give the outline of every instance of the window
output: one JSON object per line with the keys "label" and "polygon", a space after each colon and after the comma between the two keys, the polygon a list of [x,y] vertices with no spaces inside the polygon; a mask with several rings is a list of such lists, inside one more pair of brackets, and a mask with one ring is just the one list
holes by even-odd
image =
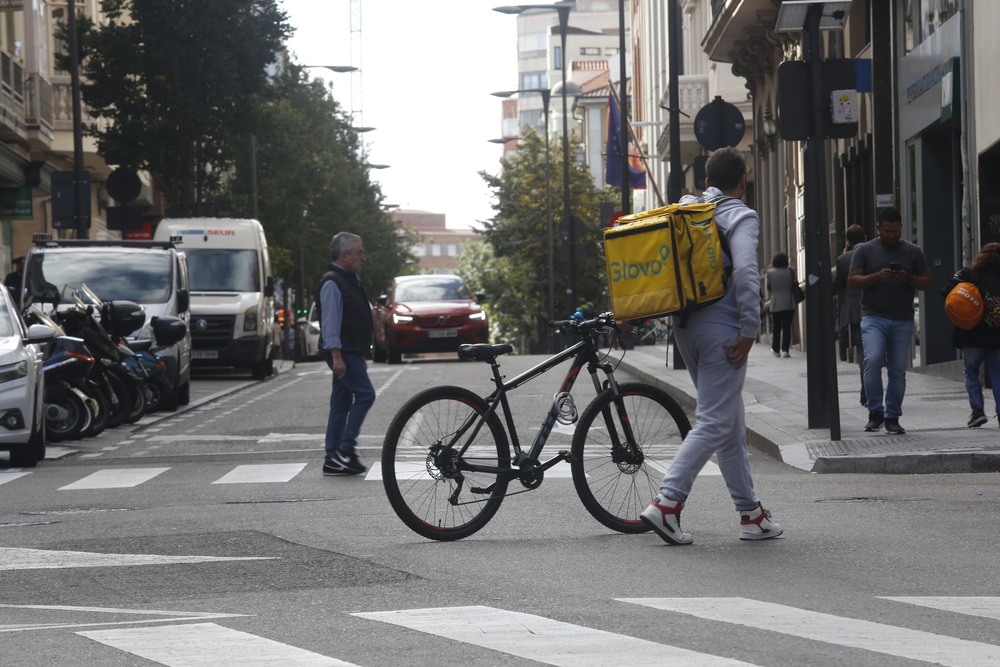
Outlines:
{"label": "window", "polygon": [[518,50],[520,55],[527,56],[532,53],[544,53],[546,49],[546,37],[545,33],[521,34],[518,39]]}
{"label": "window", "polygon": [[562,70],[562,55],[561,46],[554,46],[553,53],[553,69],[558,70]]}
{"label": "window", "polygon": [[607,55],[616,55],[620,52],[618,47],[606,47],[604,50],[604,54]]}
{"label": "window", "polygon": [[521,74],[520,83],[520,89],[545,89],[549,88],[547,81],[547,76],[546,72],[539,72],[526,72]]}
{"label": "window", "polygon": [[538,129],[543,129],[544,124],[543,121],[543,110],[539,109],[532,110],[520,111],[520,127],[532,127]]}
{"label": "window", "polygon": [[580,56],[601,56],[601,47],[580,47]]}
{"label": "window", "polygon": [[907,52],[913,50],[940,28],[953,16],[958,13],[960,3],[959,0],[907,0],[904,12],[905,34],[905,48]]}

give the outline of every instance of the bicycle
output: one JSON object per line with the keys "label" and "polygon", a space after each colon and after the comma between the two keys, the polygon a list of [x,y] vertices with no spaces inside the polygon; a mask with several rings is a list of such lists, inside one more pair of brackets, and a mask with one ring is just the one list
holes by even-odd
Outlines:
{"label": "bicycle", "polygon": [[[549,468],[568,460],[576,492],[588,512],[606,527],[625,533],[642,533],[649,529],[638,516],[658,492],[660,481],[675,450],[691,427],[680,405],[663,390],[641,382],[617,382],[611,362],[599,358],[599,336],[616,328],[611,312],[590,320],[552,322],[579,336],[580,341],[505,382],[497,358],[514,350],[510,344],[464,344],[458,352],[464,359],[489,363],[495,390],[484,397],[460,386],[439,386],[422,391],[402,406],[389,425],[382,451],[382,481],[392,509],[407,526],[423,537],[447,542],[470,536],[485,526],[497,512],[504,497],[539,488]],[[572,362],[529,450],[523,450],[513,420],[507,393],[536,378],[570,358]],[[570,451],[562,450],[546,461],[539,460],[544,446],[556,423],[575,424]],[[591,376],[597,395],[580,414],[570,392],[584,365]],[[523,489],[507,492],[511,482],[519,482]]]}

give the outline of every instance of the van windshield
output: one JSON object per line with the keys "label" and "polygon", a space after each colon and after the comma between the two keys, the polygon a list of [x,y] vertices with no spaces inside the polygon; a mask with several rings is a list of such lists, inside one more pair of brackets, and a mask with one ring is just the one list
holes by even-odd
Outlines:
{"label": "van windshield", "polygon": [[162,252],[124,252],[112,250],[74,249],[70,252],[44,252],[30,255],[26,270],[28,277],[28,292],[37,302],[58,303],[71,300],[71,293],[84,283],[104,301],[123,299],[142,304],[166,303],[172,295],[173,278],[171,256]]}
{"label": "van windshield", "polygon": [[192,292],[218,291],[235,292],[261,292],[260,286],[258,256],[256,250],[212,249],[185,249],[189,274],[190,288]]}

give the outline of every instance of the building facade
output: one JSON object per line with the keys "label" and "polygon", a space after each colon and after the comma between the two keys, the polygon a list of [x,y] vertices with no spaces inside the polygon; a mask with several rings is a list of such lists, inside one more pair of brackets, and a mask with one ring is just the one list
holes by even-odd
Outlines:
{"label": "building facade", "polygon": [[[52,185],[55,174],[74,171],[73,108],[69,73],[58,66],[57,57],[66,48],[56,35],[57,27],[67,21],[67,3],[63,0],[35,0],[31,2],[5,2],[0,9],[0,173],[0,270],[9,271],[12,258],[24,255],[31,244],[34,232],[75,235],[73,228],[57,228],[54,224]],[[107,231],[106,210],[112,203],[104,186],[111,169],[97,154],[95,142],[83,131],[82,169],[90,176],[89,235],[93,238],[117,237],[119,233]],[[77,14],[100,21],[100,0],[76,0]],[[94,122],[82,106],[82,125]]]}

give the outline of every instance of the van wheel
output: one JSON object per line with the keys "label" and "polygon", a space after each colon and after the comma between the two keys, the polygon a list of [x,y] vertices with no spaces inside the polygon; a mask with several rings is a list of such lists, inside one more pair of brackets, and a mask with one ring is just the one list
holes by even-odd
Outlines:
{"label": "van wheel", "polygon": [[269,357],[258,362],[254,363],[251,370],[253,379],[258,380],[262,380],[273,374],[274,370],[273,364],[273,360]]}

